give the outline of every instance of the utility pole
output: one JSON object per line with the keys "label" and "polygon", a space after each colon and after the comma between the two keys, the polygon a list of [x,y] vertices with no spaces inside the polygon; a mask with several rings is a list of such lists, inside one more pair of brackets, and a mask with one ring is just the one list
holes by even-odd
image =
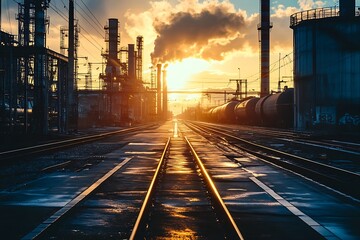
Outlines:
{"label": "utility pole", "polygon": [[162,80],[163,86],[163,106],[162,104],[163,108],[164,120],[167,120],[167,116],[168,108],[167,103],[168,105],[167,90],[167,71],[166,69],[167,65],[164,66],[163,75],[163,82]]}
{"label": "utility pole", "polygon": [[279,53],[279,59],[278,64],[279,68],[278,75],[278,83],[279,81],[278,86],[278,92],[282,91],[281,90],[280,85],[280,81],[282,81],[280,78],[281,69],[280,62],[281,57],[281,53]]}
{"label": "utility pole", "polygon": [[162,97],[161,96],[161,72],[162,66],[161,64],[157,64],[157,110],[158,118],[161,118],[162,107],[161,104]]}
{"label": "utility pole", "polygon": [[74,0],[69,0],[69,25],[68,29],[69,33],[68,44],[68,81],[67,104],[67,124],[66,131],[73,130],[77,129],[76,108],[77,106],[75,100],[74,72],[75,68],[74,49],[75,45],[74,34]]}

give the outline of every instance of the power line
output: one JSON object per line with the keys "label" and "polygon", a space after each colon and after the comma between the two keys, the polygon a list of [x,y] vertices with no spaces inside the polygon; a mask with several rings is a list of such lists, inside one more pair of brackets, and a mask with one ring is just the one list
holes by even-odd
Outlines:
{"label": "power line", "polygon": [[[99,50],[101,51],[102,47],[98,42],[85,28],[81,27],[80,23],[79,25],[78,25],[81,30],[88,34],[88,35],[94,42],[91,41],[81,33],[81,32],[80,30],[80,35],[82,36],[88,41],[95,47]],[[93,43],[95,42],[99,47],[98,47]]]}
{"label": "power line", "polygon": [[[82,13],[77,10],[76,9],[77,14],[78,12],[82,18],[88,23],[89,23],[90,27],[91,26],[101,37],[103,33],[99,32],[99,30],[92,25],[94,24],[90,23],[90,22]],[[79,6],[76,2],[77,7],[78,6],[84,11],[81,7],[82,6]],[[102,29],[101,30],[102,32]]]}
{"label": "power line", "polygon": [[[88,31],[79,24],[80,25],[78,25],[81,30],[88,34],[88,36],[94,41],[90,41],[88,37],[81,33],[81,31],[80,30],[80,35],[85,38],[88,42],[96,48],[101,51],[102,47],[101,45],[96,42],[98,42]],[[68,19],[64,13],[58,8],[55,5],[51,4],[50,3],[50,8],[51,8],[60,16],[65,20],[68,22]],[[95,45],[94,42],[97,43],[97,44],[98,46]]]}
{"label": "power line", "polygon": [[56,13],[67,22],[68,22],[68,20],[67,16],[63,13],[62,13],[60,9],[59,9],[55,6],[49,5],[52,10]]}
{"label": "power line", "polygon": [[84,0],[81,0],[81,1],[86,8],[94,18],[97,22],[101,29],[104,27],[102,25],[97,18],[87,6],[83,1]]}

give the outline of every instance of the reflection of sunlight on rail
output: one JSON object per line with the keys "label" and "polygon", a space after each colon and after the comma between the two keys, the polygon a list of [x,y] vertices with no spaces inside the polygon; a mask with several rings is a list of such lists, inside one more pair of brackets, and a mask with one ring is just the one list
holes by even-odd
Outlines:
{"label": "reflection of sunlight on rail", "polygon": [[173,137],[177,138],[178,136],[178,124],[176,118],[174,121],[174,129],[173,133],[174,131]]}

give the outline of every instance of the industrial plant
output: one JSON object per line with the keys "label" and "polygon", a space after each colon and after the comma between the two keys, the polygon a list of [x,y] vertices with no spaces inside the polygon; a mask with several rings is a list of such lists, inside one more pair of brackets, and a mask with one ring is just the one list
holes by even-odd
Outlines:
{"label": "industrial plant", "polygon": [[[78,88],[78,66],[80,57],[77,49],[79,45],[79,30],[77,21],[74,17],[74,1],[69,0],[69,24],[60,29],[60,53],[46,48],[46,30],[49,23],[48,11],[50,0],[25,0],[18,4],[18,36],[1,31],[0,62],[0,128],[2,134],[30,134],[67,133],[96,126],[129,126],[133,124],[168,119],[169,115],[165,64],[159,64],[152,67],[151,83],[146,84],[143,80],[143,51],[145,38],[139,36],[133,40],[137,43],[121,46],[118,18],[110,18],[104,29],[106,48],[101,54],[103,59],[101,63],[88,63],[88,72],[85,78],[85,88]],[[235,120],[241,123],[262,122],[267,112],[279,122],[286,122],[285,126],[298,130],[337,129],[358,129],[360,112],[360,48],[359,44],[360,32],[359,10],[355,5],[355,0],[348,1],[342,0],[339,7],[333,7],[307,10],[293,14],[290,18],[290,26],[293,30],[294,48],[294,90],[286,103],[277,102],[276,97],[270,97],[269,79],[270,45],[270,31],[273,25],[270,19],[270,2],[262,0],[260,6],[260,23],[258,24],[260,57],[260,91],[256,101],[249,101],[247,83],[237,79],[237,89],[234,94],[239,106],[232,108],[239,112],[246,112],[249,107],[246,103],[251,103],[251,114],[243,120]],[[103,70],[98,79],[98,88],[93,87],[92,69],[95,64],[100,65]],[[191,116],[210,118],[213,109],[197,109],[201,112]],[[231,109],[231,116],[222,116],[227,122],[231,122],[235,112]],[[280,110],[286,108],[286,120]],[[185,110],[184,117],[191,110]],[[217,115],[211,119],[220,119]],[[275,100],[269,104],[270,98]]]}
{"label": "industrial plant", "polygon": [[[360,239],[359,217],[360,213],[360,9],[354,0],[341,0],[331,8],[323,1],[301,0],[282,1],[194,0],[179,1],[157,0],[148,1],[36,0],[8,0],[7,13],[16,12],[18,34],[10,34],[2,29],[13,31],[10,22],[3,28],[0,24],[0,239],[233,239],[244,240],[293,239]],[[275,65],[269,61],[278,49],[289,52],[288,69],[281,70],[281,52]],[[80,13],[89,14],[91,23],[82,25]],[[257,73],[241,78],[242,66]],[[56,24],[50,25],[48,11],[55,14]],[[48,49],[59,44],[59,52]],[[99,33],[85,31],[90,27]],[[89,41],[80,46],[80,39]]]}
{"label": "industrial plant", "polygon": [[360,44],[360,8],[355,6],[355,0],[348,1],[342,0],[339,7],[332,7],[307,10],[293,14],[290,18],[290,26],[293,30],[294,48],[294,89],[285,88],[283,93],[270,93],[269,86],[269,36],[272,25],[270,21],[270,8],[269,1],[261,1],[261,22],[258,26],[259,33],[261,74],[260,93],[260,99],[256,96],[242,99],[234,99],[219,106],[204,110],[200,110],[198,114],[186,113],[187,117],[192,118],[196,117],[203,120],[224,123],[233,123],[292,128],[298,131],[310,130],[330,133],[345,132],[358,135],[360,127]]}
{"label": "industrial plant", "polygon": [[[161,87],[157,90],[155,80],[146,88],[142,81],[143,67],[143,36],[137,36],[136,44],[129,44],[125,47],[120,46],[119,24],[118,19],[109,19],[104,29],[106,49],[102,54],[103,63],[88,63],[88,73],[84,90],[78,88],[78,64],[80,56],[78,56],[79,29],[74,14],[74,1],[69,0],[69,25],[61,28],[60,54],[46,47],[46,32],[49,22],[47,11],[50,1],[25,0],[19,4],[17,17],[18,25],[18,35],[16,36],[1,31],[0,62],[1,95],[0,106],[0,128],[2,134],[34,134],[45,135],[49,133],[65,133],[92,126],[116,126],[158,120],[156,105],[156,93],[161,100]],[[92,89],[92,68],[94,64],[101,64],[104,71],[100,75],[98,89]],[[160,67],[158,77],[159,82],[162,74]]]}

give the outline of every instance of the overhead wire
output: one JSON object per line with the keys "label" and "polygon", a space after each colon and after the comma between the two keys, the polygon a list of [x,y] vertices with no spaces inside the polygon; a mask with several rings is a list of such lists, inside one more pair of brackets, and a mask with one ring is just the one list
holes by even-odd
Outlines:
{"label": "overhead wire", "polygon": [[[103,33],[101,32],[99,32],[104,30],[102,29],[99,31],[97,28],[95,28],[93,24],[89,21],[87,17],[83,15],[80,11],[76,10],[77,12],[83,19],[84,20],[89,24],[89,27],[90,25],[92,29],[93,28],[101,37]],[[88,17],[88,15],[82,7],[76,2],[76,4]],[[91,16],[90,19],[92,20]],[[93,20],[92,22],[94,22]]]}
{"label": "overhead wire", "polygon": [[89,15],[77,2],[77,4],[82,10],[97,27],[99,27],[100,31],[103,31],[103,26],[92,12],[83,1],[84,0],[81,0],[81,1],[86,8],[87,10],[91,15],[90,17]]}
{"label": "overhead wire", "polygon": [[[91,40],[86,36],[80,32],[80,35],[92,45],[97,49],[101,51],[102,49],[102,47],[94,37],[83,27],[79,24],[78,24],[80,29],[86,33],[93,41],[89,41]],[[56,13],[60,16],[65,20],[68,22],[68,19],[64,13],[55,5],[50,2],[50,8],[52,8],[55,12]],[[66,9],[68,8],[64,5],[64,6]],[[96,43],[97,45],[94,44]]]}

